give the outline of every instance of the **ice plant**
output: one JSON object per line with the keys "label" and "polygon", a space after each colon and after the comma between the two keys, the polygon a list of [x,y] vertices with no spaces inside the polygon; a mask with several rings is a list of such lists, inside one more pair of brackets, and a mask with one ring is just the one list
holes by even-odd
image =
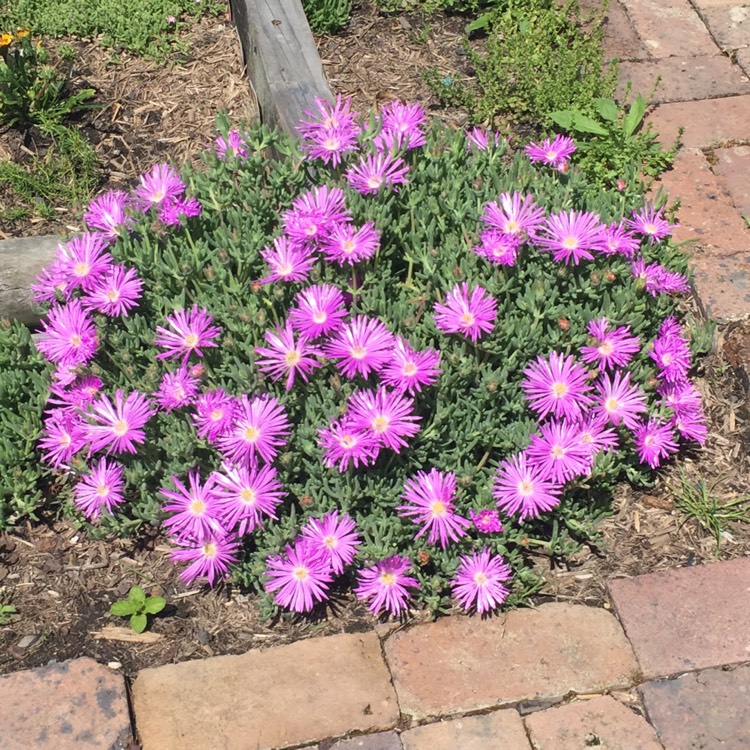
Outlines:
{"label": "ice plant", "polygon": [[172,551],[171,556],[172,561],[181,563],[186,562],[190,563],[180,575],[180,580],[189,585],[199,578],[206,578],[211,587],[218,581],[228,576],[230,568],[239,561],[240,544],[237,538],[218,533],[214,533],[199,541],[193,540],[178,540],[179,548]]}
{"label": "ice plant", "polygon": [[356,428],[349,418],[343,418],[318,431],[318,444],[323,450],[323,464],[329,468],[337,468],[339,472],[344,472],[351,466],[356,468],[373,464],[378,455],[381,444],[379,438],[372,432],[366,429]]}
{"label": "ice plant", "polygon": [[159,389],[153,394],[154,399],[161,409],[167,412],[190,405],[193,401],[198,392],[199,384],[199,379],[191,374],[189,369],[183,366],[175,370],[164,374],[160,383]]}
{"label": "ice plant", "polygon": [[473,608],[480,614],[494,610],[504,602],[510,592],[505,584],[513,578],[511,569],[500,556],[491,554],[490,550],[486,548],[471,555],[461,555],[458,569],[452,583],[453,595],[460,606],[467,611]]}
{"label": "ice plant", "polygon": [[340,188],[332,188],[325,185],[315,188],[296,198],[289,209],[282,214],[282,221],[286,234],[291,241],[309,250],[317,247],[318,243],[324,239],[333,227],[351,221],[351,215],[345,204],[345,196]]}
{"label": "ice plant", "polygon": [[223,436],[232,425],[235,406],[235,399],[220,388],[204,393],[197,397],[195,404],[195,413],[192,417],[198,436],[207,440],[212,443],[216,442],[219,437]]}
{"label": "ice plant", "polygon": [[640,349],[640,342],[638,336],[632,336],[630,326],[622,326],[614,329],[610,329],[610,322],[604,317],[599,319],[591,321],[587,324],[587,329],[593,340],[593,345],[581,347],[581,358],[586,362],[598,365],[610,370],[627,365]]}
{"label": "ice plant", "polygon": [[603,242],[604,228],[598,215],[590,212],[570,210],[550,215],[538,231],[534,242],[538,248],[550,251],[555,262],[571,263],[576,266],[583,260],[593,260],[593,253],[600,251]]}
{"label": "ice plant", "polygon": [[206,309],[194,305],[189,312],[181,308],[165,318],[168,327],[157,326],[156,331],[155,344],[167,350],[156,355],[158,359],[181,359],[185,365],[192,354],[202,357],[204,348],[213,348],[219,345],[214,341],[221,334],[221,327],[212,325],[213,319]]}
{"label": "ice plant", "polygon": [[346,154],[358,149],[357,140],[361,129],[357,121],[357,113],[351,112],[350,108],[351,102],[350,98],[343,100],[340,93],[333,104],[318,98],[316,102],[318,113],[306,112],[307,119],[296,128],[301,133],[303,149],[310,159],[318,159],[335,167],[339,165]]}
{"label": "ice plant", "polygon": [[105,251],[108,243],[104,235],[97,233],[90,233],[86,232],[75,237],[61,247],[58,257],[59,261],[58,271],[66,285],[67,293],[79,287],[87,291],[110,268],[112,261],[110,254]]}
{"label": "ice plant", "polygon": [[135,270],[120,264],[114,264],[92,283],[87,293],[82,299],[84,306],[102,313],[111,317],[127,316],[130,311],[138,306],[142,291],[143,283]]}
{"label": "ice plant", "polygon": [[423,387],[427,387],[435,383],[440,373],[440,353],[432,349],[416,351],[401,337],[397,335],[391,358],[380,373],[381,381],[386,385],[400,391],[405,391],[413,395],[422,391]]}
{"label": "ice plant", "polygon": [[273,593],[275,602],[280,606],[298,613],[311,611],[315,603],[327,600],[329,586],[332,580],[332,569],[328,557],[306,539],[299,539],[293,544],[286,547],[283,555],[275,555],[268,558],[267,562],[265,590],[269,593]]}
{"label": "ice plant", "polygon": [[337,329],[329,341],[322,347],[325,355],[336,360],[338,369],[349,379],[359,375],[366,378],[372,372],[380,371],[390,358],[394,337],[381,320],[359,314]]}
{"label": "ice plant", "polygon": [[362,158],[359,163],[346,170],[345,175],[350,187],[365,195],[376,195],[384,188],[395,190],[397,186],[408,182],[407,176],[409,169],[401,157],[394,157],[389,153],[380,153],[370,154]]}
{"label": "ice plant", "polygon": [[531,142],[524,149],[529,159],[533,163],[540,163],[560,169],[566,165],[571,155],[577,150],[574,141],[566,136],[558,135],[553,139],[545,139],[539,144]]}
{"label": "ice plant", "polygon": [[306,337],[302,336],[295,340],[295,336],[291,321],[287,320],[283,328],[277,327],[275,331],[266,331],[265,336],[268,347],[256,347],[255,352],[258,357],[255,364],[259,370],[269,375],[274,380],[280,380],[285,378],[285,387],[287,391],[292,389],[296,377],[301,378],[304,382],[308,382],[312,371],[321,366],[315,357],[322,356],[322,350],[309,345]]}
{"label": "ice plant", "polygon": [[353,428],[367,431],[382,445],[397,453],[407,446],[406,438],[410,438],[417,434],[421,417],[414,413],[414,401],[410,398],[381,386],[375,391],[356,391],[349,400],[348,418]]}
{"label": "ice plant", "polygon": [[345,568],[352,564],[357,552],[357,548],[361,543],[360,536],[356,529],[356,523],[346,512],[339,516],[338,511],[334,510],[327,513],[321,518],[310,518],[301,529],[301,538],[309,541],[312,546],[328,558],[333,574],[338,575],[344,572]]}
{"label": "ice plant", "polygon": [[469,291],[468,283],[464,282],[459,285],[455,285],[446,298],[445,304],[438,303],[434,304],[434,319],[436,327],[445,333],[460,333],[475,343],[484,334],[493,330],[495,324],[497,303],[482,286],[475,286]]}
{"label": "ice plant", "polygon": [[521,245],[520,241],[516,236],[504,233],[498,230],[490,229],[482,232],[479,245],[474,247],[474,252],[478,255],[485,258],[491,263],[511,267],[515,265],[518,258]]}
{"label": "ice plant", "polygon": [[671,383],[678,383],[685,380],[691,365],[691,353],[688,342],[680,335],[667,334],[658,336],[654,339],[649,356],[656,364],[660,378]]}
{"label": "ice plant", "polygon": [[389,152],[395,148],[415,149],[425,145],[426,139],[422,127],[426,121],[426,116],[423,109],[419,103],[405,104],[399,101],[394,101],[383,106],[380,113],[381,130],[374,138],[374,143],[379,150]]}
{"label": "ice plant", "polygon": [[640,246],[640,240],[624,227],[621,222],[615,222],[605,227],[603,231],[602,242],[598,249],[605,255],[619,255],[633,259]]}
{"label": "ice plant", "polygon": [[411,594],[409,589],[419,589],[419,582],[412,576],[407,574],[411,572],[411,565],[407,557],[395,555],[379,561],[361,570],[358,574],[358,584],[354,591],[357,598],[362,601],[368,602],[368,607],[373,614],[377,616],[384,611],[393,616],[399,616],[406,610]]}
{"label": "ice plant", "polygon": [[223,525],[226,529],[235,530],[240,537],[252,532],[263,524],[263,518],[278,519],[277,510],[285,494],[282,485],[277,480],[277,470],[269,465],[254,470],[243,466],[225,466],[222,472],[215,472],[212,476],[215,486],[214,491]]}
{"label": "ice plant", "polygon": [[499,204],[493,201],[486,205],[481,219],[490,227],[516,239],[522,241],[534,236],[537,229],[544,223],[545,215],[544,210],[539,207],[533,197],[516,192],[511,194],[506,192],[499,195]]}
{"label": "ice plant", "polygon": [[80,300],[74,299],[63,306],[57,305],[51,308],[47,315],[47,319],[41,322],[42,330],[37,339],[36,346],[46,359],[56,363],[74,366],[86,364],[95,356],[99,344],[93,320],[89,317]]}
{"label": "ice plant", "polygon": [[333,226],[321,244],[321,249],[326,260],[342,265],[352,265],[371,258],[375,255],[379,247],[380,239],[380,234],[375,228],[373,222],[367,222],[362,226],[357,228],[351,224],[338,224]]}
{"label": "ice plant", "polygon": [[474,149],[482,151],[489,150],[491,142],[496,148],[499,144],[500,138],[499,132],[475,126],[465,132],[465,136],[467,140],[467,149]]}
{"label": "ice plant", "polygon": [[564,417],[573,420],[581,418],[590,401],[588,394],[590,387],[588,383],[588,372],[579,364],[573,356],[568,356],[553,351],[546,357],[540,356],[524,370],[525,377],[521,386],[526,398],[541,419],[550,414],[559,418]]}
{"label": "ice plant", "polygon": [[291,243],[286,237],[282,236],[273,239],[273,248],[265,247],[261,254],[264,260],[269,267],[270,273],[259,283],[302,281],[306,280],[316,260],[309,250],[298,244]]}
{"label": "ice plant", "polygon": [[636,385],[631,385],[629,373],[618,370],[611,375],[607,372],[600,377],[594,398],[593,411],[603,419],[608,421],[617,427],[621,423],[630,429],[634,429],[638,423],[638,416],[647,410],[645,393]]}
{"label": "ice plant", "polygon": [[221,514],[215,487],[215,479],[212,474],[202,483],[199,471],[194,469],[188,472],[188,488],[173,474],[171,480],[175,488],[175,491],[162,488],[160,492],[169,502],[161,506],[164,512],[172,514],[162,523],[168,532],[179,539],[192,539],[201,540],[224,531],[221,521]]}
{"label": "ice plant", "polygon": [[402,497],[405,503],[396,508],[399,515],[410,519],[421,527],[415,538],[428,534],[428,543],[439,544],[444,549],[452,542],[456,542],[466,534],[466,529],[471,522],[455,513],[454,500],[457,487],[456,475],[452,472],[442,472],[433,468],[428,472],[419,471],[413,477],[406,480]]}
{"label": "ice plant", "polygon": [[520,521],[530,518],[536,518],[542,513],[550,511],[559,504],[562,492],[560,484],[553,480],[551,472],[544,466],[530,460],[526,453],[521,452],[501,463],[495,475],[492,492],[499,508],[509,516],[518,516]]}
{"label": "ice plant", "polygon": [[38,444],[38,449],[43,452],[43,460],[55,468],[61,468],[67,466],[74,455],[86,445],[86,428],[80,415],[67,409],[56,409],[50,413],[44,422],[44,429]]}
{"label": "ice plant", "polygon": [[91,201],[83,217],[85,222],[89,228],[100,230],[109,241],[114,240],[125,231],[129,231],[133,224],[133,220],[128,215],[126,211],[129,201],[128,194],[120,190],[109,190]]}
{"label": "ice plant", "polygon": [[135,389],[125,397],[124,392],[118,389],[114,395],[114,404],[106,394],[101,394],[97,400],[92,403],[88,415],[92,422],[87,425],[87,439],[90,443],[90,452],[105,450],[109,453],[120,453],[125,452],[134,454],[138,451],[136,445],[145,442],[145,432],[143,428],[155,412],[148,398]]}
{"label": "ice plant", "polygon": [[80,477],[73,490],[74,505],[91,521],[97,520],[104,511],[111,514],[125,501],[124,493],[125,483],[123,475],[123,467],[103,457],[87,473]]}
{"label": "ice plant", "polygon": [[158,215],[159,220],[167,226],[182,226],[184,219],[198,217],[202,212],[202,206],[196,198],[185,199],[181,197],[174,200],[167,200],[162,203]]}
{"label": "ice plant", "polygon": [[680,225],[672,225],[662,217],[663,208],[656,209],[653,205],[646,204],[640,211],[633,211],[631,219],[627,220],[627,224],[633,231],[638,233],[645,237],[652,243],[657,242],[669,236]]}
{"label": "ice plant", "polygon": [[311,340],[329,334],[342,326],[343,320],[347,314],[344,296],[338,288],[329,284],[321,284],[307,287],[295,296],[296,306],[289,311],[289,318],[293,327]]}
{"label": "ice plant", "polygon": [[214,147],[217,156],[221,159],[226,159],[230,156],[234,158],[247,158],[249,154],[247,144],[238,130],[233,129],[228,132],[226,139],[220,135],[216,137]]}
{"label": "ice plant", "polygon": [[469,514],[472,522],[477,531],[483,534],[500,533],[504,530],[499,518],[497,510],[485,509],[481,509],[477,511],[470,510]]}
{"label": "ice plant", "polygon": [[635,443],[641,462],[646,463],[653,469],[658,468],[663,460],[668,458],[678,451],[678,447],[672,425],[653,418],[644,423],[637,425],[633,431]]}
{"label": "ice plant", "polygon": [[175,170],[166,163],[154,164],[150,171],[140,176],[140,185],[134,190],[133,197],[136,207],[145,213],[152,207],[160,207],[166,201],[173,201],[180,197],[185,190],[185,186]]}

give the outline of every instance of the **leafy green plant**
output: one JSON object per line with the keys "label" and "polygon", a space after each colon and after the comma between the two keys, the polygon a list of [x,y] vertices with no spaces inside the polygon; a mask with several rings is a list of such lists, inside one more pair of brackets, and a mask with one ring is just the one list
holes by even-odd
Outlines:
{"label": "leafy green plant", "polygon": [[631,182],[642,177],[655,178],[670,167],[679,146],[682,129],[674,144],[667,150],[663,149],[651,124],[643,127],[647,103],[643,96],[638,94],[629,105],[619,106],[612,98],[599,98],[594,100],[595,112],[590,115],[573,108],[550,112],[548,116],[558,126],[575,137],[579,153],[573,158],[596,183],[609,187],[617,186],[618,182]]}
{"label": "leafy green plant", "polygon": [[0,625],[5,625],[12,621],[16,617],[17,613],[16,607],[10,604],[8,599],[8,595],[5,587],[0,587]]}
{"label": "leafy green plant", "polygon": [[141,633],[146,629],[148,622],[148,615],[155,615],[162,611],[166,605],[164,598],[159,596],[147,596],[141,587],[133,586],[129,591],[127,600],[116,601],[110,606],[110,613],[116,616],[129,617],[130,626],[137,633]]}
{"label": "leafy green plant", "polygon": [[0,46],[0,123],[21,129],[40,123],[43,119],[49,122],[60,122],[67,116],[80,109],[95,93],[93,89],[84,89],[74,92],[69,90],[74,61],[69,54],[63,57],[58,65],[51,65],[49,55],[39,40],[35,43],[29,31],[24,29],[16,33],[8,44]]}
{"label": "leafy green plant", "polygon": [[348,24],[351,12],[351,0],[302,0],[302,5],[312,31],[317,34],[332,34],[341,30]]}

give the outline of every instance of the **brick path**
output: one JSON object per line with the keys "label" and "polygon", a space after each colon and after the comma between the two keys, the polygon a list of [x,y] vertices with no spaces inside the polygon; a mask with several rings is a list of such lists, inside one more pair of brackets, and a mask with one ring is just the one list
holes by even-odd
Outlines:
{"label": "brick path", "polygon": [[[138,741],[144,750],[280,750],[285,747],[324,750],[577,750],[601,746],[613,750],[741,750],[750,744],[750,557],[610,581],[611,608],[553,603],[492,618],[453,617],[402,629],[316,638],[240,656],[224,656],[142,670],[133,681],[130,694]],[[120,750],[132,747],[124,678],[87,658],[0,678],[0,744],[4,750],[30,750],[34,748]]]}

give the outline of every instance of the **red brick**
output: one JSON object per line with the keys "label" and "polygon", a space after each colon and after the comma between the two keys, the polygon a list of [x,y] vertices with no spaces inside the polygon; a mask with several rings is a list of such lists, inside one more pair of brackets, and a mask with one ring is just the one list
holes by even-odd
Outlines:
{"label": "red brick", "polygon": [[[604,34],[603,43],[606,59],[617,58],[621,60],[636,60],[647,59],[651,56],[636,32],[622,5],[620,0],[610,0],[604,19],[603,28]],[[580,4],[584,13],[598,14],[601,10],[602,4],[601,0],[583,0]]]}
{"label": "red brick", "polygon": [[524,719],[535,750],[578,750],[589,747],[603,747],[609,750],[662,750],[653,729],[645,719],[610,696],[602,696],[589,700],[578,701],[531,714]]}
{"label": "red brick", "polygon": [[750,260],[745,253],[740,252],[732,255],[706,255],[693,257],[691,260],[696,298],[705,315],[717,322],[728,322],[746,319],[750,314]]}
{"label": "red brick", "polygon": [[715,149],[714,154],[715,162],[713,166],[714,173],[718,175],[731,196],[733,203],[740,213],[750,217],[750,182],[747,177],[750,173],[750,146],[736,146],[731,148]]}
{"label": "red brick", "polygon": [[703,22],[687,0],[626,0],[622,1],[640,37],[654,58],[664,58],[676,55],[681,57],[687,51],[695,55],[713,55],[719,52]]}
{"label": "red brick", "polygon": [[673,680],[663,680],[647,683],[639,688],[649,718],[656,730],[665,750],[687,750],[692,748],[738,750],[750,748],[750,666],[742,666],[732,670],[714,669],[685,675]]}
{"label": "red brick", "polygon": [[737,51],[735,58],[736,63],[741,67],[745,74],[750,76],[750,48],[744,48]]}
{"label": "red brick", "polygon": [[125,685],[122,676],[87,657],[27,671],[19,672],[0,678],[0,746],[5,750],[79,750],[84,747],[91,750],[123,750],[132,738]]}
{"label": "red brick", "polygon": [[252,651],[240,656],[225,656],[142,670],[135,680],[132,691],[136,724],[144,750],[183,750],[187,748],[220,747],[224,750],[281,748],[343,735],[353,731],[377,731],[393,728],[399,719],[397,702],[381,652],[380,641],[374,633],[342,635],[313,639],[262,651]]}
{"label": "red brick", "polygon": [[686,149],[678,153],[672,170],[662,175],[660,184],[671,200],[679,199],[681,204],[676,218],[680,226],[673,234],[678,241],[690,241],[689,253],[694,254],[696,248],[700,248],[712,255],[727,255],[750,250],[750,232],[735,205],[729,192],[712,170],[704,154],[699,149]]}
{"label": "red brick", "polygon": [[679,127],[684,127],[683,145],[687,148],[706,148],[723,145],[729,142],[750,141],[750,131],[748,127],[750,120],[750,96],[745,95],[701,101],[672,103],[660,105],[648,116],[647,121],[652,123],[655,129],[660,135],[660,141],[666,145],[671,145],[677,135]]}
{"label": "red brick", "polygon": [[609,590],[619,617],[632,644],[644,675],[648,679],[667,676],[686,671],[746,661],[750,659],[750,633],[746,624],[750,621],[750,557],[699,566],[675,569],[626,579],[610,580]]}
{"label": "red brick", "polygon": [[399,735],[392,731],[381,733],[365,735],[356,738],[341,740],[330,746],[329,750],[404,750]]}
{"label": "red brick", "polygon": [[405,750],[498,750],[531,750],[521,718],[515,710],[502,710],[486,714],[443,721],[418,727],[404,732],[401,737]]}
{"label": "red brick", "polygon": [[422,720],[428,717],[457,714],[529,700],[557,698],[571,692],[582,693],[629,685],[634,681],[635,665],[631,649],[614,617],[603,609],[554,603],[532,610],[518,610],[501,617],[484,620],[466,617],[452,617],[397,632],[384,645],[402,712]]}
{"label": "red brick", "polygon": [[722,49],[730,51],[739,48],[747,47],[750,42],[750,6],[737,2],[729,5],[713,6],[703,6],[702,15],[705,22],[716,42]]}
{"label": "red brick", "polygon": [[750,82],[742,70],[726,57],[718,54],[710,56],[690,57],[671,57],[654,61],[644,61],[624,62],[620,64],[618,94],[622,98],[628,83],[632,83],[632,91],[648,96],[660,80],[651,100],[655,104],[698,100],[750,93]]}

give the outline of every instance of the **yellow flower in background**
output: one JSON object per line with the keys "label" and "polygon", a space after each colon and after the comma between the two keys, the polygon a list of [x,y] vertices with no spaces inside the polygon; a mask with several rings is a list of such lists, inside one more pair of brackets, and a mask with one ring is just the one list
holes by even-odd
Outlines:
{"label": "yellow flower in background", "polygon": [[27,28],[23,28],[21,29],[17,29],[15,37],[19,40],[20,40],[30,35],[30,30]]}
{"label": "yellow flower in background", "polygon": [[13,35],[6,33],[2,33],[0,36],[0,48],[6,47],[10,45],[13,40]]}

